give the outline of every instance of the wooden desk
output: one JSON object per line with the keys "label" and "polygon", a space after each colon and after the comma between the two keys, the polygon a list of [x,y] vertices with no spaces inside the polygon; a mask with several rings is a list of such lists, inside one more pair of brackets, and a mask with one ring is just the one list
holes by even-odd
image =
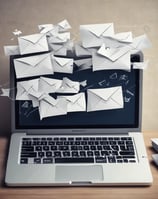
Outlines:
{"label": "wooden desk", "polygon": [[115,199],[113,198],[122,199],[158,199],[158,170],[157,168],[152,162],[151,154],[155,152],[151,149],[151,143],[150,138],[157,137],[158,137],[158,132],[145,132],[144,134],[145,142],[149,159],[154,180],[153,185],[149,187],[92,187],[88,188],[84,187],[75,187],[71,188],[67,187],[61,188],[55,188],[51,187],[45,188],[9,188],[5,187],[4,182],[5,169],[7,152],[8,145],[8,141],[7,138],[0,138],[0,199],[30,199],[28,198],[37,199],[41,198],[44,199],[56,199],[60,198],[69,199],[71,198],[76,199],[82,198],[92,199],[96,198],[97,199]]}

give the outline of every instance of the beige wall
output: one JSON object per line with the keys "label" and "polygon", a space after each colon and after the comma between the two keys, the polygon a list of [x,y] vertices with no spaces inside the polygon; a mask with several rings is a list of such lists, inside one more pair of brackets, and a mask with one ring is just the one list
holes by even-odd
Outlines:
{"label": "beige wall", "polygon": [[[25,34],[29,34],[34,33],[38,30],[36,25],[46,23],[56,23],[66,18],[73,27],[72,32],[74,37],[78,38],[79,25],[82,24],[93,23],[114,22],[116,32],[123,31],[132,31],[135,37],[146,32],[154,46],[144,52],[146,59],[150,59],[150,63],[148,69],[144,73],[144,83],[143,106],[143,130],[147,131],[158,130],[158,65],[157,67],[158,60],[157,56],[158,52],[158,0],[0,0],[0,85],[9,82],[9,63],[3,52],[3,45],[16,44],[16,41],[10,39],[13,37],[12,32],[16,28],[21,30]],[[0,98],[0,134],[8,134],[10,130],[10,104],[9,100]]]}

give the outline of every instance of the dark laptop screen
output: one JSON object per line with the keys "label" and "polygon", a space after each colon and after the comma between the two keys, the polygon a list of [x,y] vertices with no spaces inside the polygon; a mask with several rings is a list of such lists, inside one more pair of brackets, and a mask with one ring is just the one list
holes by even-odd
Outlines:
{"label": "dark laptop screen", "polygon": [[[93,72],[90,68],[86,70],[76,71],[72,74],[59,73],[55,73],[52,75],[46,75],[42,77],[45,77],[62,80],[65,76],[72,81],[79,82],[81,83],[79,93],[84,93],[85,97],[86,105],[87,107],[88,99],[88,89],[103,89],[99,91],[103,91],[108,88],[112,88],[117,87],[121,88],[123,96],[123,108],[119,108],[102,110],[95,110],[94,106],[92,107],[93,111],[81,111],[67,112],[67,114],[61,115],[57,115],[44,118],[41,121],[39,113],[39,107],[33,107],[32,102],[27,100],[19,101],[15,100],[15,129],[56,129],[64,128],[66,129],[71,128],[75,129],[76,128],[138,128],[139,120],[139,114],[140,80],[140,70],[133,70],[133,69],[129,72],[121,70],[105,70]],[[12,70],[14,74],[14,83],[15,89],[11,89],[15,92],[13,96],[15,97],[17,92],[16,85],[17,87],[17,81],[15,77],[15,72]],[[54,93],[48,94],[55,99],[62,95],[66,95],[68,94]],[[139,55],[136,55],[131,58],[132,62],[136,61],[137,62],[141,61]],[[18,57],[11,57],[11,66],[13,69],[13,59]],[[93,105],[96,103],[96,107],[102,105],[98,102],[94,102]],[[17,80],[22,81],[30,80],[29,78]],[[69,93],[68,95],[71,96],[75,94]],[[95,100],[93,98],[88,100]],[[115,102],[117,103],[117,99]]]}

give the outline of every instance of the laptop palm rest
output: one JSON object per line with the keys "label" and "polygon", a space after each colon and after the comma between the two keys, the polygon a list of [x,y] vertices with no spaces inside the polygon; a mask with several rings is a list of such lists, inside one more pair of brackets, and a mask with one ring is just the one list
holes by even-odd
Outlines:
{"label": "laptop palm rest", "polygon": [[104,179],[103,176],[103,169],[101,165],[71,165],[73,166],[67,165],[61,165],[57,166],[56,165],[55,174],[55,180],[59,182],[68,182],[72,184],[87,183],[91,183],[94,181],[100,181]]}

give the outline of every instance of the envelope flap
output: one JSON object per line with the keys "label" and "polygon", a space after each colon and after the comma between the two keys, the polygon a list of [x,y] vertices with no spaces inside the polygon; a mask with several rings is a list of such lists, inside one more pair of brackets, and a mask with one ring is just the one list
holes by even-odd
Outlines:
{"label": "envelope flap", "polygon": [[54,57],[55,61],[61,66],[65,66],[67,64],[71,61],[72,61],[72,59],[64,58]]}
{"label": "envelope flap", "polygon": [[56,84],[56,83],[61,81],[62,80],[54,79],[50,78],[40,77],[41,80],[52,86],[52,85]]}
{"label": "envelope flap", "polygon": [[99,54],[110,59],[111,61],[115,61],[124,55],[129,52],[130,48],[128,46],[117,48],[105,48],[105,44],[103,44],[97,52]]}
{"label": "envelope flap", "polygon": [[43,97],[45,98],[41,99],[45,101],[51,105],[55,106],[58,102],[57,100],[52,97],[48,95],[49,96]]}
{"label": "envelope flap", "polygon": [[27,91],[32,88],[32,89],[36,90],[34,89],[38,90],[38,80],[40,79],[35,79],[26,81],[18,82],[19,87],[20,86]]}
{"label": "envelope flap", "polygon": [[99,37],[108,29],[109,29],[112,24],[110,23],[106,23],[108,24],[99,24],[87,25],[86,28],[87,29],[92,33],[98,37]]}
{"label": "envelope flap", "polygon": [[44,36],[46,35],[44,34],[34,34],[26,36],[19,37],[19,38],[30,42],[34,44],[35,44]]}
{"label": "envelope flap", "polygon": [[34,67],[37,65],[43,60],[50,55],[48,54],[42,54],[44,55],[37,56],[33,56],[21,58],[16,59],[16,61],[24,63]]}
{"label": "envelope flap", "polygon": [[109,87],[111,88],[99,89],[90,89],[88,90],[97,96],[103,99],[104,100],[108,100],[118,89],[118,87]]}
{"label": "envelope flap", "polygon": [[114,38],[117,40],[121,41],[122,42],[127,42],[131,43],[133,40],[132,36],[132,32],[123,32],[115,34]]}
{"label": "envelope flap", "polygon": [[118,51],[117,50],[116,48],[106,48],[104,43],[103,45],[102,43],[102,45],[97,52],[99,54],[108,58],[109,58],[114,54]]}
{"label": "envelope flap", "polygon": [[70,96],[66,96],[66,99],[71,102],[74,103],[78,101],[82,96],[82,93],[81,93],[74,95]]}
{"label": "envelope flap", "polygon": [[68,29],[72,28],[71,27],[67,20],[66,19],[62,21],[57,24],[64,29],[68,30]]}
{"label": "envelope flap", "polygon": [[74,88],[75,87],[77,83],[80,84],[77,82],[71,81],[71,80],[65,77],[64,79],[63,77],[63,84],[62,82],[63,86],[66,85],[71,88]]}
{"label": "envelope flap", "polygon": [[32,87],[29,91],[29,94],[38,99],[43,95],[43,92],[39,92],[35,91]]}

